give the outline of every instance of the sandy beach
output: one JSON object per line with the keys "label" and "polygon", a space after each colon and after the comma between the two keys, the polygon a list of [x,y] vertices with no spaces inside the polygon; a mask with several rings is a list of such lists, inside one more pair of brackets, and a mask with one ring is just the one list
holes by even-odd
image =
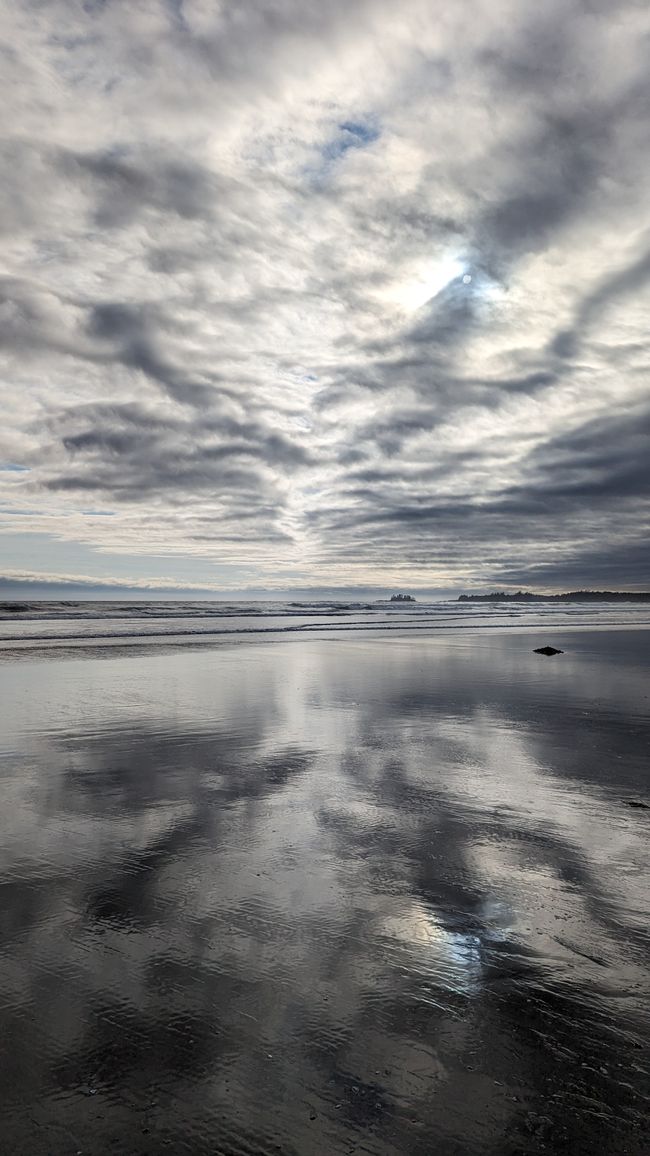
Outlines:
{"label": "sandy beach", "polygon": [[548,636],[535,630],[418,637],[300,637],[170,651],[5,654],[0,662],[2,808],[0,812],[0,1084],[5,1152],[20,1156],[86,1153],[298,1154],[361,1153],[377,1156],[552,1153],[643,1156],[648,1095],[648,761],[650,726],[648,629],[554,632],[564,653],[551,659],[532,653]]}

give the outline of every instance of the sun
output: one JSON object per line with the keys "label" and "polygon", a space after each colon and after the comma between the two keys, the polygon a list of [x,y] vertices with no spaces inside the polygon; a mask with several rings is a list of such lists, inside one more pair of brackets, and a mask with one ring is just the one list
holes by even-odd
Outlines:
{"label": "sun", "polygon": [[452,281],[464,274],[463,281],[467,285],[472,278],[465,272],[466,264],[454,255],[421,262],[409,270],[409,275],[402,281],[395,283],[390,287],[389,296],[407,313],[415,312],[436,296]]}

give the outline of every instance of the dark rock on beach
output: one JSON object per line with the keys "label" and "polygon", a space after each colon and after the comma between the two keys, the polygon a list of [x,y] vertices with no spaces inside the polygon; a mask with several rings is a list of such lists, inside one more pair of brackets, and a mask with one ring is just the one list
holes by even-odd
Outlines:
{"label": "dark rock on beach", "polygon": [[550,656],[563,653],[564,652],[551,646],[547,646],[535,649],[534,653],[539,654]]}

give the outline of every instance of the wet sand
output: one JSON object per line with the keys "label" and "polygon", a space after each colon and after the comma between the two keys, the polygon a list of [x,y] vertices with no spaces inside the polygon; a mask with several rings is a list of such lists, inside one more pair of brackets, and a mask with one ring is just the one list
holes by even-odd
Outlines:
{"label": "wet sand", "polygon": [[[604,631],[546,635],[518,633],[443,638],[303,638],[158,653],[5,656],[0,663],[2,737],[0,769],[0,1148],[11,1155],[161,1153],[306,1156],[358,1152],[380,1156],[557,1153],[641,1156],[648,1152],[648,895],[650,704],[650,631]],[[562,648],[561,657],[532,654],[545,641]]]}

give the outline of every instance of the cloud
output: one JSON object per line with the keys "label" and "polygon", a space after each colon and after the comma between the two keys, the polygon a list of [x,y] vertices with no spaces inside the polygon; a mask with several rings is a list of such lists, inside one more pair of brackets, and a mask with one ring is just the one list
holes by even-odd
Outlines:
{"label": "cloud", "polygon": [[152,579],[136,582],[107,574],[104,581],[99,581],[94,577],[78,573],[70,574],[17,571],[7,571],[0,579],[0,593],[19,594],[26,598],[48,596],[58,593],[62,597],[71,594],[80,594],[86,597],[98,597],[118,594],[174,596],[180,593],[195,595],[214,593],[216,588],[192,583],[181,585],[172,578]]}
{"label": "cloud", "polygon": [[132,552],[136,576],[146,579],[147,555],[175,554],[199,568],[212,559],[262,587],[286,573],[288,585],[381,585],[399,575],[430,587],[492,581],[507,571],[533,581],[544,550],[550,585],[569,572],[587,586],[601,553],[611,551],[613,586],[636,566],[649,517],[644,452],[650,288],[647,227],[650,22],[642,4],[550,3],[443,4],[434,14],[424,0],[365,0],[358,4],[247,0],[234,9],[202,0],[109,4],[27,3],[2,15],[7,81],[0,230],[5,258],[0,298],[4,393],[0,483],[1,530],[33,530],[106,558]]}
{"label": "cloud", "polygon": [[650,250],[646,250],[632,260],[631,264],[604,277],[600,283],[579,302],[571,327],[555,336],[551,349],[561,357],[570,357],[575,354],[582,339],[587,336],[590,328],[600,317],[606,314],[607,309],[626,296],[635,292],[642,292],[650,282]]}

